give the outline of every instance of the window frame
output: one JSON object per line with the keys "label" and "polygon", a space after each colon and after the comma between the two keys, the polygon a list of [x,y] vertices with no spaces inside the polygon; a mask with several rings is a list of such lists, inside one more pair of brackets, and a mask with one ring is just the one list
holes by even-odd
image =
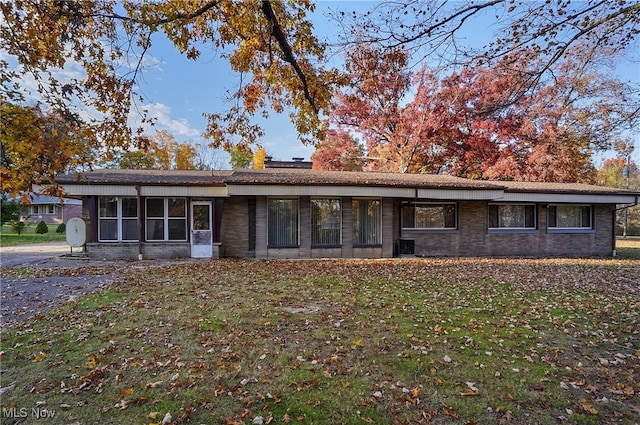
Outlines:
{"label": "window frame", "polygon": [[[519,202],[512,203],[503,202],[501,203],[489,203],[487,209],[487,227],[488,231],[493,233],[506,232],[516,232],[521,233],[534,232],[538,232],[538,211],[537,204],[533,203]],[[518,207],[533,208],[533,222],[532,226],[526,226],[526,209],[525,212],[525,226],[512,227],[500,226],[501,217],[500,213],[501,207]],[[492,227],[492,207],[498,207],[496,220],[497,220],[498,227]]]}
{"label": "window frame", "polygon": [[[352,227],[353,234],[352,239],[353,243],[353,247],[357,248],[376,247],[381,247],[383,242],[383,200],[380,198],[352,198],[352,203],[353,229]],[[363,242],[356,239],[359,233],[359,217],[355,212],[354,206],[356,202],[378,202],[378,211],[376,235],[377,237],[376,241],[372,242],[368,240]]]}
{"label": "window frame", "polygon": [[[312,198],[310,201],[310,222],[311,230],[310,228],[311,248],[319,248],[342,247],[342,236],[343,216],[342,199],[340,198]],[[328,217],[321,217],[319,221],[316,224],[315,217],[315,211],[314,202],[319,202],[321,201],[330,201],[337,202],[337,213],[338,217],[337,233],[337,241],[332,241],[323,243],[319,240],[323,239],[315,232],[322,229],[322,225],[336,216],[332,213],[336,212],[333,206]],[[336,228],[331,227],[330,230],[334,230]]]}
{"label": "window frame", "polygon": [[[275,248],[275,249],[298,248],[300,247],[300,199],[297,197],[267,197],[267,248],[270,249]],[[272,213],[271,203],[275,201],[290,201],[295,203],[295,214],[292,214],[290,218],[295,219],[294,225],[288,229],[294,229],[295,233],[295,241],[291,241],[294,243],[281,243],[276,240],[272,240]]]}
{"label": "window frame", "polygon": [[[135,197],[121,196],[99,196],[97,201],[98,235],[98,242],[105,243],[132,242],[139,242],[139,235],[137,230],[138,216],[138,209],[137,200]],[[103,239],[101,223],[106,221],[116,221],[116,239]],[[106,216],[101,215],[101,201],[106,198],[115,199],[116,203],[116,208],[115,215],[110,216],[104,215]],[[125,221],[132,221],[135,220],[136,233],[137,237],[134,239],[126,239],[123,237],[125,228],[123,225]],[[133,200],[135,205],[136,212],[136,216],[123,216],[123,199]]]}
{"label": "window frame", "polygon": [[[402,231],[453,231],[458,230],[458,204],[455,202],[436,202],[420,201],[418,202],[411,202],[402,205],[401,209]],[[446,218],[446,213],[445,211],[443,217],[444,221],[444,227],[416,227],[416,216],[417,218],[416,210],[418,207],[423,208],[428,208],[443,207],[443,211],[446,206],[453,206],[453,218],[454,222],[453,226],[446,226],[447,219]],[[413,207],[414,210],[413,215],[413,227],[407,227],[405,223],[405,207]]]}
{"label": "window frame", "polygon": [[[556,204],[551,204],[547,205],[547,231],[550,233],[590,233],[595,232],[595,210],[592,204],[565,204],[560,203]],[[557,207],[581,208],[588,208],[589,220],[589,225],[577,227],[569,226],[557,226]],[[554,208],[556,209],[555,226],[551,225],[552,220],[551,215]],[[584,218],[583,211],[580,212],[581,222]]]}
{"label": "window frame", "polygon": [[[147,197],[144,202],[145,214],[145,240],[149,242],[188,242],[188,216],[187,197]],[[163,226],[162,233],[162,239],[153,239],[149,237],[149,224],[151,220],[156,221],[161,221]],[[179,239],[175,238],[171,238],[171,229],[170,222],[183,221],[184,225],[182,228],[184,233],[184,237]],[[162,200],[162,207],[163,209],[162,216],[157,215],[149,216],[149,201],[153,201]],[[170,215],[171,209],[169,204],[169,200],[178,200],[182,201],[183,207],[183,215],[179,216],[176,215],[172,216]]]}

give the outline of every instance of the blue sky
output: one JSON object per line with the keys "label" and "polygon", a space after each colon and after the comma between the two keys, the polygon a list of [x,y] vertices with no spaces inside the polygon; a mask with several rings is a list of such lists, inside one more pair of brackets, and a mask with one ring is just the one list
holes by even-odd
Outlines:
{"label": "blue sky", "polygon": [[[150,53],[155,64],[146,70],[140,85],[143,93],[149,101],[148,107],[157,118],[157,128],[166,130],[175,136],[178,141],[191,140],[201,143],[205,142],[201,135],[206,126],[206,120],[201,114],[224,111],[225,106],[222,100],[227,90],[233,90],[237,83],[237,77],[230,70],[227,63],[212,53],[203,52],[198,61],[189,61],[178,53],[176,49],[163,38],[158,36]],[[308,160],[315,149],[311,146],[305,146],[297,138],[296,132],[289,120],[288,113],[271,115],[269,119],[260,121],[265,128],[265,135],[260,143],[274,159],[288,160],[294,157],[303,157]],[[319,1],[312,19],[319,37],[335,42],[338,30],[335,23],[330,23],[326,15],[327,9],[356,10],[364,11],[373,6],[376,2],[364,1]],[[636,59],[635,63],[621,63],[617,71],[625,79],[640,83],[640,65]],[[477,36],[490,37],[491,31],[484,22],[479,21],[476,28],[468,27],[470,37],[477,43]],[[637,162],[640,157],[640,134],[635,134],[635,151],[633,156]],[[612,152],[595,157],[596,166],[605,157],[613,157]],[[226,154],[218,154],[226,162]]]}
{"label": "blue sky", "polygon": [[[212,52],[203,51],[198,61],[192,61],[181,55],[173,45],[166,40],[162,34],[157,34],[145,61],[146,65],[138,86],[146,101],[139,107],[148,109],[156,121],[156,126],[148,131],[166,130],[179,141],[191,141],[204,144],[209,143],[201,136],[206,127],[206,121],[202,113],[224,112],[227,107],[223,102],[226,92],[237,87],[237,76],[232,73],[227,62]],[[279,115],[274,113],[266,120],[259,120],[265,130],[265,135],[260,143],[274,159],[288,160],[295,156],[309,159],[314,150],[313,146],[305,146],[298,139],[287,112]],[[378,2],[353,0],[331,1],[317,1],[316,12],[311,18],[319,38],[335,43],[339,29],[336,23],[329,20],[326,15],[328,10],[367,11]],[[498,24],[481,20],[472,20],[466,28],[466,40],[463,33],[462,42],[485,43],[490,39]],[[640,49],[636,49],[634,63],[620,62],[617,71],[622,78],[640,84]],[[80,79],[84,71],[76,64],[70,63],[63,71],[67,77],[74,75]],[[228,156],[221,151],[216,156],[216,168],[228,168]],[[636,132],[634,159],[640,163],[640,132]],[[613,157],[613,153],[596,156],[595,161],[598,167],[603,157]],[[22,80],[23,86],[35,88],[34,82]],[[132,114],[131,123],[135,125],[136,115]]]}

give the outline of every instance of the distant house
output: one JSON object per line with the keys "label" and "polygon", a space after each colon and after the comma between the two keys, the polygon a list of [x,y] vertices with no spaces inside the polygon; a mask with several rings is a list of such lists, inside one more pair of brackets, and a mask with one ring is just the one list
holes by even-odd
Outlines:
{"label": "distant house", "polygon": [[82,216],[82,201],[77,199],[63,199],[56,197],[52,197],[41,195],[35,195],[28,206],[23,207],[22,218],[24,222],[31,223],[39,223],[41,220],[48,224],[55,224],[66,223],[70,218]]}
{"label": "distant house", "polygon": [[103,170],[60,176],[57,180],[68,196],[83,200],[83,217],[88,223],[88,254],[98,258],[234,257],[265,259],[272,258],[384,258],[396,256],[612,256],[615,249],[614,220],[616,209],[637,205],[640,193],[582,184],[531,183],[471,180],[443,175],[431,175],[322,171],[308,169],[304,163],[293,167],[255,170],[211,171]]}

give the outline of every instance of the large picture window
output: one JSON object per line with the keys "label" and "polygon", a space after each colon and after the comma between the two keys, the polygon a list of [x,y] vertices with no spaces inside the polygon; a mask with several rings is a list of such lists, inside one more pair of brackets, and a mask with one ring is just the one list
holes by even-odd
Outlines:
{"label": "large picture window", "polygon": [[489,204],[489,229],[536,229],[536,220],[535,205],[531,204]]}
{"label": "large picture window", "polygon": [[355,246],[378,245],[382,244],[382,208],[380,199],[355,199],[352,201],[353,221],[354,226],[353,233],[353,242]]}
{"label": "large picture window", "polygon": [[146,198],[146,239],[149,241],[187,241],[187,223],[186,198]]}
{"label": "large picture window", "polygon": [[592,209],[591,205],[548,205],[548,227],[552,229],[578,229],[582,230],[587,229],[592,229],[593,227]]}
{"label": "large picture window", "polygon": [[402,206],[402,226],[406,229],[454,229],[457,227],[456,212],[456,203],[413,203]]}
{"label": "large picture window", "polygon": [[295,247],[299,245],[299,203],[297,199],[277,199],[273,198],[268,200],[268,243],[269,247]]}
{"label": "large picture window", "polygon": [[337,246],[341,245],[341,234],[342,220],[341,203],[339,199],[313,199],[311,202],[311,242],[313,246]]}
{"label": "large picture window", "polygon": [[133,197],[99,197],[98,204],[98,237],[99,241],[138,241],[137,210],[137,200]]}

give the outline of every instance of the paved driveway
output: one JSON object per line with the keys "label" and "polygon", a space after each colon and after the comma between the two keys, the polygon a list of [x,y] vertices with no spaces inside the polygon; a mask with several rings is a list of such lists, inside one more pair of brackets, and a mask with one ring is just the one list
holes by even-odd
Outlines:
{"label": "paved driveway", "polygon": [[[0,265],[3,267],[24,267],[56,258],[72,252],[69,246],[65,241],[59,241],[57,242],[49,242],[34,244],[0,247]],[[76,247],[74,250],[78,250]]]}
{"label": "paved driveway", "polygon": [[[117,277],[119,273],[117,262],[92,261],[81,255],[72,255],[69,245],[65,242],[49,242],[43,243],[4,247],[0,247],[0,328],[16,322],[27,320],[31,317],[72,300]],[[17,269],[30,269],[30,272],[18,272]]]}

